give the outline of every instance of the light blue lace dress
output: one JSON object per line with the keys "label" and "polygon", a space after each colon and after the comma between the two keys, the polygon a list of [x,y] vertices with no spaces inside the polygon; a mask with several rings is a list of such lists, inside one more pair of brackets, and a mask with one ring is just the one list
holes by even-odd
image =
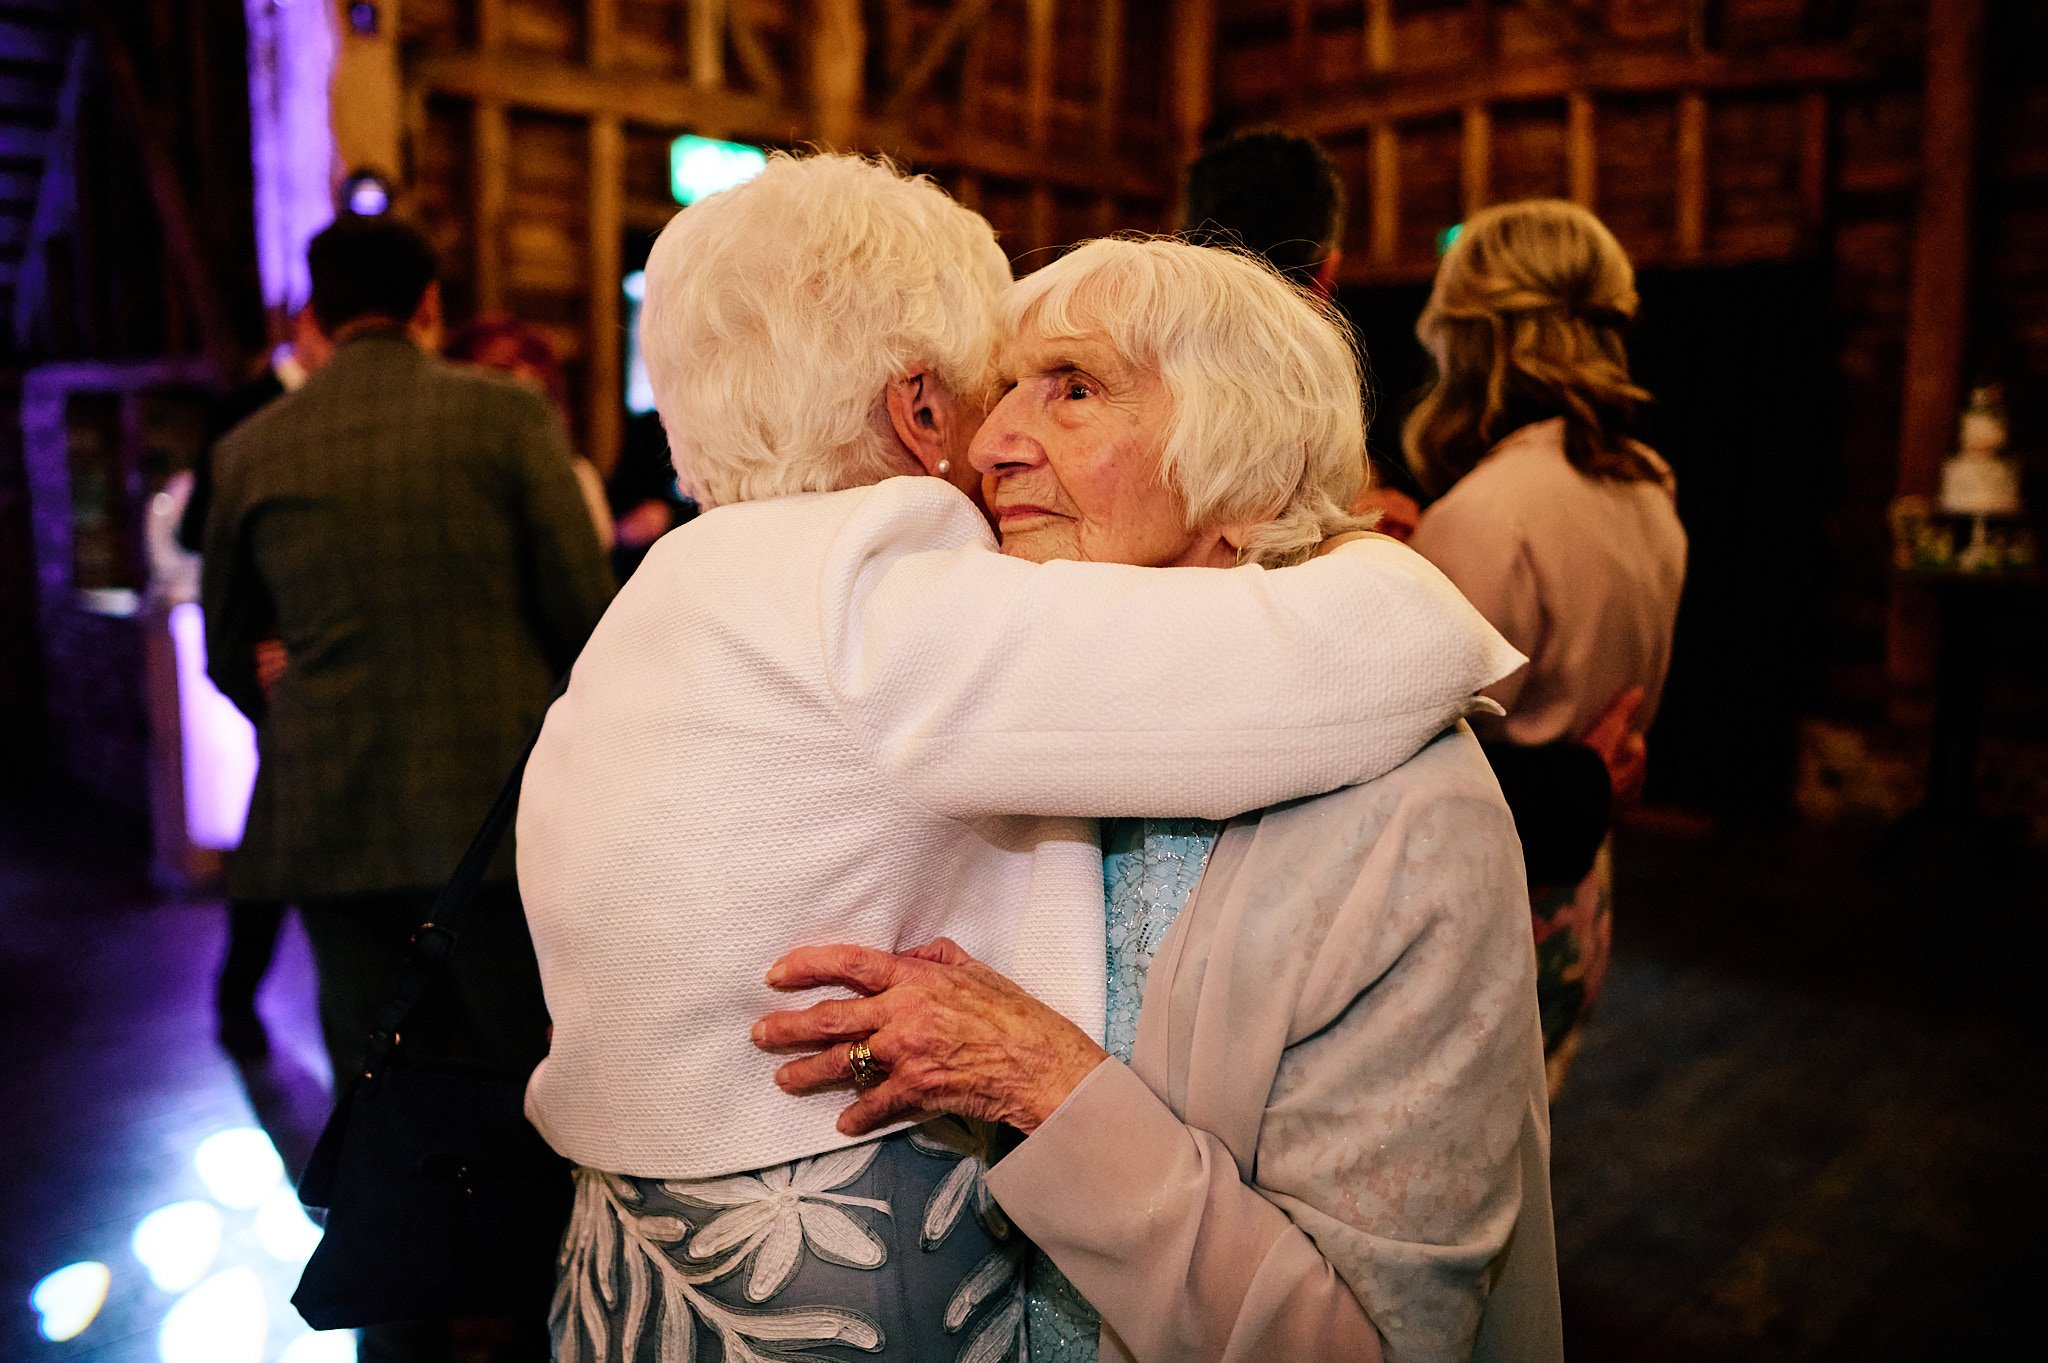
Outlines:
{"label": "light blue lace dress", "polygon": [[[1156,953],[1195,889],[1222,825],[1207,820],[1114,820],[1103,825],[1108,978],[1105,1045],[1113,1056],[1129,1063],[1146,979]],[[1097,1363],[1100,1322],[1096,1312],[1043,1252],[1034,1249],[1027,1270],[1026,1325],[1030,1363]]]}

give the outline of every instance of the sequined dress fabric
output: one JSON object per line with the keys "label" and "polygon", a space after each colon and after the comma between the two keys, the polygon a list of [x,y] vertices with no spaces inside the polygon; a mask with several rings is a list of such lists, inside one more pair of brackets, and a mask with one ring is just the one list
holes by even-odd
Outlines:
{"label": "sequined dress fabric", "polygon": [[[1106,1049],[1125,1064],[1131,1058],[1145,982],[1159,948],[1195,890],[1222,824],[1186,818],[1106,821],[1103,828],[1107,969]],[[1096,1312],[1043,1252],[1033,1249],[1027,1271],[1026,1326],[1030,1363],[1098,1363],[1100,1321]]]}

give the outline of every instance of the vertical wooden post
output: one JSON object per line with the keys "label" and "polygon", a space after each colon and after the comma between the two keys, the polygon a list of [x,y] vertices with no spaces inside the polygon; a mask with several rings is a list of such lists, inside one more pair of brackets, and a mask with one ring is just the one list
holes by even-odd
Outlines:
{"label": "vertical wooden post", "polygon": [[1314,83],[1313,16],[1313,0],[1288,0],[1288,20],[1291,78],[1288,84],[1287,99],[1290,107],[1298,107]]}
{"label": "vertical wooden post", "polygon": [[698,89],[711,90],[722,88],[725,83],[724,58],[727,16],[727,0],[690,0],[688,29],[689,75],[691,84]]}
{"label": "vertical wooden post", "polygon": [[1215,16],[1214,0],[1182,0],[1174,6],[1173,125],[1176,152],[1183,167],[1200,153],[1203,133],[1211,117],[1213,99]]}
{"label": "vertical wooden post", "polygon": [[[1035,157],[1042,158],[1050,145],[1051,121],[1053,44],[1057,0],[1027,0],[1026,71],[1026,142]],[[1031,185],[1029,200],[1029,234],[1034,250],[1054,245],[1054,207],[1051,188],[1040,178]]]}
{"label": "vertical wooden post", "polygon": [[860,134],[866,38],[860,0],[809,0],[808,80],[814,133],[821,147],[845,151],[857,148]]}
{"label": "vertical wooden post", "polygon": [[1831,139],[1829,95],[1816,88],[1803,93],[1800,103],[1800,146],[1799,187],[1800,221],[1802,236],[1811,241],[1826,228],[1829,192]]}
{"label": "vertical wooden post", "polygon": [[621,285],[624,138],[618,117],[601,113],[592,119],[589,130],[588,237],[588,319],[586,453],[608,477],[615,465],[620,445],[623,404]]}
{"label": "vertical wooden post", "polygon": [[1680,95],[1677,110],[1675,236],[1676,252],[1681,259],[1697,258],[1704,250],[1706,234],[1707,183],[1706,104],[1704,96],[1698,91],[1688,91]]}
{"label": "vertical wooden post", "polygon": [[1897,489],[1900,494],[1931,494],[1936,490],[1941,462],[1951,449],[1963,381],[1978,110],[1981,98],[1985,0],[1931,0],[1928,13],[1929,37],[1922,119],[1923,138],[1919,190],[1912,236],[1901,435]]}
{"label": "vertical wooden post", "polygon": [[[1107,160],[1121,162],[1119,145],[1123,91],[1122,75],[1124,62],[1124,0],[1097,0],[1096,63],[1097,96],[1095,113],[1096,133],[1101,155]],[[1105,192],[1098,199],[1095,208],[1094,231],[1099,235],[1114,231],[1118,225],[1118,204],[1113,194]]]}
{"label": "vertical wooden post", "polygon": [[616,15],[616,0],[585,0],[585,55],[587,66],[596,71],[609,71],[615,62],[617,30]]}
{"label": "vertical wooden post", "polygon": [[980,128],[982,120],[982,94],[987,85],[985,75],[988,45],[988,23],[981,22],[973,25],[963,39],[961,82],[960,124],[963,131],[972,132]]}
{"label": "vertical wooden post", "polygon": [[1467,217],[1491,202],[1491,121],[1489,108],[1482,104],[1472,104],[1464,108],[1461,150],[1462,210]]}
{"label": "vertical wooden post", "polygon": [[[504,225],[507,197],[507,178],[510,155],[508,118],[502,101],[479,97],[472,109],[473,273],[476,307],[479,313],[497,312],[504,308]],[[502,46],[503,26],[500,0],[476,0],[477,49],[488,58]]]}
{"label": "vertical wooden post", "polygon": [[1390,266],[1397,260],[1399,241],[1399,146],[1397,130],[1391,122],[1372,126],[1369,147],[1370,162],[1369,203],[1370,225],[1370,256],[1375,265]]}
{"label": "vertical wooden post", "polygon": [[1393,67],[1394,35],[1390,0],[1366,0],[1365,7],[1364,56],[1367,73],[1382,75]]}
{"label": "vertical wooden post", "polygon": [[1597,128],[1593,97],[1587,91],[1574,91],[1567,98],[1567,160],[1570,198],[1574,203],[1597,212]]}
{"label": "vertical wooden post", "polygon": [[[338,171],[372,170],[397,185],[402,164],[403,95],[398,52],[399,6],[396,0],[385,0],[379,6],[379,29],[374,35],[359,34],[349,20],[346,5],[336,4],[333,17],[340,36],[331,88],[330,116],[339,162]],[[482,4],[479,11],[494,10],[494,6]]]}

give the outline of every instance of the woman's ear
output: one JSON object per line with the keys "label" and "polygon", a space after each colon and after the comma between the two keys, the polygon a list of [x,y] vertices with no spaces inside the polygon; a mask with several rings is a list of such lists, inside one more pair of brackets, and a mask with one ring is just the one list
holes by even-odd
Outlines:
{"label": "woman's ear", "polygon": [[948,459],[951,411],[940,386],[928,371],[918,371],[890,382],[885,391],[885,401],[891,425],[899,441],[926,472],[936,473],[941,462]]}

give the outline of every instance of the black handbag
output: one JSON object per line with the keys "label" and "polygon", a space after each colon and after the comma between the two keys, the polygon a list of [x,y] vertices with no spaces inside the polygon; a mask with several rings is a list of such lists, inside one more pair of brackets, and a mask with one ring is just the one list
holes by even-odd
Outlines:
{"label": "black handbag", "polygon": [[547,1146],[522,1114],[526,1076],[458,1062],[428,1061],[408,1056],[402,1042],[404,1023],[426,991],[440,983],[457,941],[456,925],[515,815],[526,755],[522,755],[470,846],[413,941],[407,966],[369,1041],[364,1071],[347,1084],[309,1160],[299,1191],[306,1206],[327,1209],[324,1233],[291,1300],[309,1325],[324,1330],[417,1320],[544,1316],[553,1293],[556,1259],[574,1195],[570,1164]]}

